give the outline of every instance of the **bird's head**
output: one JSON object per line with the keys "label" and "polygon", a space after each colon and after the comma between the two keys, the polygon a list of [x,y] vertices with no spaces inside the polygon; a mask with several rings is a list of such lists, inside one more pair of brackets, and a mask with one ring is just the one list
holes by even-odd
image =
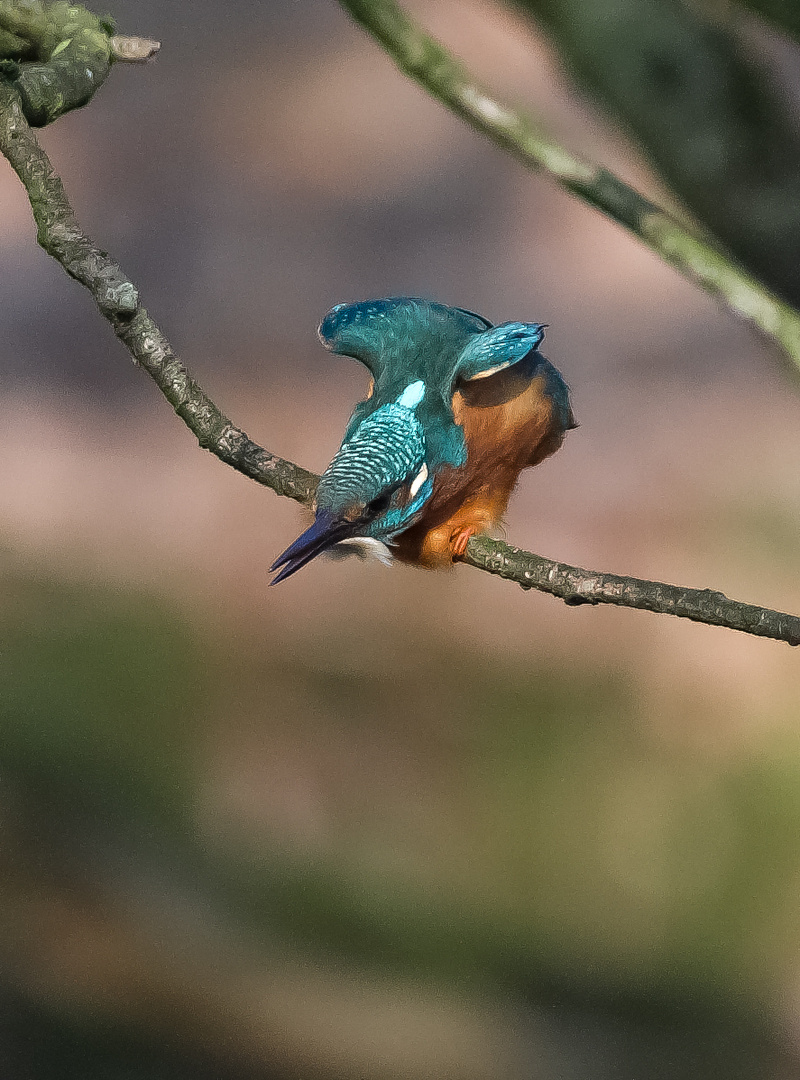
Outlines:
{"label": "bird's head", "polygon": [[334,306],[319,326],[320,341],[332,352],[353,357],[365,365],[373,378],[369,396],[355,407],[339,450],[321,477],[316,495],[316,520],[276,561],[271,569],[281,569],[273,584],[293,574],[318,554],[345,540],[368,538],[387,542],[418,520],[433,490],[435,476],[445,467],[459,468],[467,462],[464,434],[454,417],[452,403],[455,390],[486,379],[534,355],[545,333],[540,324],[509,323],[494,327],[478,314],[420,299],[397,298]]}

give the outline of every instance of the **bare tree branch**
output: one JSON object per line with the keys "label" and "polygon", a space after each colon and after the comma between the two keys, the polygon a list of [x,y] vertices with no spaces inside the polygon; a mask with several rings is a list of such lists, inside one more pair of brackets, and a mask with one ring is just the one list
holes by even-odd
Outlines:
{"label": "bare tree branch", "polygon": [[700,590],[602,572],[591,571],[557,562],[486,537],[475,537],[470,542],[462,561],[515,582],[525,589],[534,588],[560,598],[570,606],[605,603],[662,613],[784,641],[792,645],[800,645],[800,617],[731,600],[720,592],[708,589]]}
{"label": "bare tree branch", "polygon": [[[227,464],[278,493],[308,504],[312,499],[319,477],[261,448],[223,414],[190,375],[146,310],[139,305],[138,291],[117,263],[80,230],[61,182],[25,118],[19,95],[14,86],[0,79],[0,148],[26,189],[36,221],[40,245],[92,294],[99,308],[137,363],[145,369],[202,446]],[[463,561],[488,572],[562,598],[568,603],[612,603],[675,615],[800,645],[800,617],[729,601],[722,594],[576,569],[509,546],[488,537],[470,539]]]}
{"label": "bare tree branch", "polygon": [[[734,4],[689,0],[512,0],[548,35],[574,80],[626,131],[687,209],[698,217],[720,243],[767,287],[796,308],[800,301],[800,129],[797,113],[764,49],[745,42],[742,14]],[[798,10],[797,0],[788,5]]]}
{"label": "bare tree branch", "polygon": [[403,72],[418,82],[434,97],[529,167],[548,173],[563,188],[576,195],[630,231],[689,280],[724,302],[730,309],[774,340],[795,364],[794,375],[800,367],[800,313],[772,293],[698,233],[595,162],[584,161],[548,137],[522,113],[495,99],[442,45],[419,28],[393,0],[339,0],[344,8],[379,42]]}
{"label": "bare tree branch", "polygon": [[139,302],[137,289],[114,260],[81,231],[60,180],[26,120],[16,88],[0,80],[0,148],[26,188],[38,230],[38,242],[74,278],[89,290],[101,311],[136,362],[148,372],[177,413],[197,437],[200,445],[234,468],[283,495],[308,503],[312,496],[318,479],[312,474],[275,456],[254,443],[217,408],[180,362],[160,329]]}

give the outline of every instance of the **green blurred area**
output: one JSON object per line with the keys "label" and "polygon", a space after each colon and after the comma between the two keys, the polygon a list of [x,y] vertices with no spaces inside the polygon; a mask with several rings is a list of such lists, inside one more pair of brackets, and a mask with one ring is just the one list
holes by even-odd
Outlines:
{"label": "green blurred area", "polygon": [[[585,663],[512,665],[498,654],[456,652],[418,628],[397,628],[379,643],[353,633],[300,644],[273,628],[231,627],[221,634],[141,592],[83,581],[66,583],[6,553],[2,581],[2,876],[7,984],[15,996],[0,1031],[27,1066],[9,1074],[32,1077],[247,1075],[252,1061],[197,1032],[196,1004],[177,986],[164,990],[163,955],[190,964],[195,991],[230,965],[232,935],[312,965],[369,973],[434,990],[498,995],[518,1009],[554,1010],[579,1045],[589,1024],[614,1033],[594,1074],[615,1076],[614,1063],[632,1062],[648,1076],[771,1076],[782,1055],[773,1010],[796,961],[800,811],[800,740],[769,740],[730,760],[665,747],[648,726],[633,672]],[[244,738],[250,763],[263,753],[267,792],[271,747],[287,747],[321,775],[344,768],[323,838],[252,827],[270,803],[238,818],[207,792],[210,748]],[[55,962],[74,917],[89,957],[78,977]],[[407,779],[382,805],[369,772],[394,760]],[[189,905],[189,922],[209,923],[197,941],[185,941],[162,913]],[[154,995],[181,1036],[177,1049],[151,1021],[145,1002]],[[10,1032],[31,1023],[45,1034],[30,1055]],[[680,715],[702,725],[706,703],[701,694],[679,702]],[[246,1004],[227,1002],[229,1031],[246,1032]],[[131,980],[128,938],[148,939]],[[66,1064],[65,1039],[84,1071]],[[666,1044],[674,1065],[660,1071]]]}

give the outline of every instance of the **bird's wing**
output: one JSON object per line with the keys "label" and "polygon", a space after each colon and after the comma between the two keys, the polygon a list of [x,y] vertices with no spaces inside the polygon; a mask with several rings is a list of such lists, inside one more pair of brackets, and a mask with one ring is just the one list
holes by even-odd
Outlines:
{"label": "bird's wing", "polygon": [[510,322],[489,329],[472,337],[461,352],[454,369],[453,381],[469,381],[485,378],[521,361],[540,344],[544,337],[544,326],[540,324],[530,324]]}

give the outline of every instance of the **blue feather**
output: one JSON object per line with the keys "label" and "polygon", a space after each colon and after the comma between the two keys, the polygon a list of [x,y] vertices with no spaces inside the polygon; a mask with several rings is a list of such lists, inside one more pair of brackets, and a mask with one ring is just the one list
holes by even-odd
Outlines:
{"label": "blue feather", "polygon": [[367,506],[383,496],[388,495],[418,472],[425,458],[426,445],[422,427],[412,410],[396,403],[383,406],[360,423],[343,444],[321,478],[317,491],[317,506],[332,512],[345,513],[355,505]]}
{"label": "blue feather", "polygon": [[468,340],[458,359],[454,374],[456,378],[470,380],[485,377],[521,361],[540,344],[544,337],[544,326],[540,324],[527,324],[515,322],[509,322],[486,330]]}
{"label": "blue feather", "polygon": [[[277,559],[272,569],[281,570],[275,581],[283,580],[321,552],[349,539],[369,538],[390,543],[422,519],[444,470],[460,470],[468,463],[464,429],[454,418],[453,393],[474,385],[473,402],[495,404],[493,396],[515,382],[495,383],[490,376],[513,366],[520,388],[544,375],[543,392],[556,406],[555,416],[562,432],[573,424],[568,388],[554,367],[537,351],[545,333],[543,324],[510,322],[496,327],[477,313],[417,298],[399,297],[336,305],[324,318],[317,333],[328,350],[360,360],[373,375],[374,391],[354,408],[340,448],[321,477],[316,494],[316,522]],[[437,514],[435,497],[430,505]]]}

